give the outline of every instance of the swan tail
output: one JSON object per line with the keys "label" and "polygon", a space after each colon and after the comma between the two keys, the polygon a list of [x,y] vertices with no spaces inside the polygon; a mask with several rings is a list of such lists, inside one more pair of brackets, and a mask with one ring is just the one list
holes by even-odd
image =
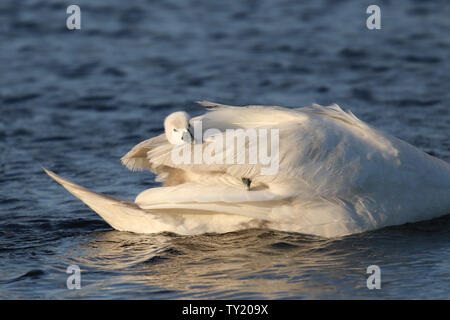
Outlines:
{"label": "swan tail", "polygon": [[162,221],[157,214],[153,214],[145,211],[138,207],[134,202],[127,199],[117,198],[94,192],[59,176],[50,170],[43,168],[46,173],[73,195],[84,203],[99,215],[113,228],[120,231],[127,231],[139,233],[154,233],[166,231],[175,232],[168,221]]}
{"label": "swan tail", "polygon": [[[229,195],[228,202],[220,201],[214,201],[206,196],[200,198],[200,202],[194,202],[192,195],[189,202],[183,198],[184,192],[179,193],[171,187],[152,188],[141,193],[147,195],[136,198],[144,201],[136,203],[130,200],[112,197],[92,191],[61,177],[49,170],[43,168],[48,175],[94,211],[116,230],[140,233],[148,233],[171,232],[190,235],[208,232],[229,232],[252,227],[262,227],[265,220],[270,219],[270,209],[262,206],[254,206],[250,203],[239,203],[238,197],[233,199],[233,195]],[[170,194],[178,193],[179,197],[174,197],[169,201],[163,202],[160,200],[166,200],[163,196],[171,198]],[[159,198],[159,200],[151,201],[153,197]]]}

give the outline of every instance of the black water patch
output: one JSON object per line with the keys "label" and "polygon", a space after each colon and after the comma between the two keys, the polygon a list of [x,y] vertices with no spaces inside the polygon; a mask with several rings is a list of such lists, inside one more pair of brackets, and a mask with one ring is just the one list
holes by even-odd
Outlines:
{"label": "black water patch", "polygon": [[418,106],[422,107],[431,106],[438,104],[442,101],[438,99],[431,99],[427,100],[415,99],[405,98],[403,99],[394,100],[386,102],[390,105],[394,105],[400,107],[409,107]]}
{"label": "black water patch", "polygon": [[372,72],[381,73],[388,71],[389,71],[393,68],[386,66],[375,66],[371,67]]}
{"label": "black water patch", "polygon": [[73,139],[73,137],[69,136],[62,136],[56,135],[58,136],[51,136],[39,138],[33,139],[33,142],[47,142],[64,141],[68,141]]}
{"label": "black water patch", "polygon": [[120,78],[126,77],[127,73],[118,67],[107,67],[109,68],[105,68],[103,71],[104,74],[109,75]]}
{"label": "black water patch", "polygon": [[227,38],[228,36],[229,35],[224,32],[223,32],[217,31],[219,32],[214,32],[210,34],[210,38],[214,40],[218,40],[219,41]]}
{"label": "black water patch", "polygon": [[23,128],[19,128],[14,130],[13,130],[10,135],[11,136],[15,137],[26,136],[31,136],[35,133],[34,132],[28,129]]}
{"label": "black water patch", "polygon": [[15,30],[17,30],[29,32],[38,32],[43,29],[42,28],[40,24],[36,22],[32,21],[20,20],[22,21],[15,21],[13,22],[11,27]]}
{"label": "black water patch", "polygon": [[184,255],[185,253],[176,249],[172,248],[168,248],[164,250],[161,252],[167,254],[172,255]]}
{"label": "black water patch", "polygon": [[27,224],[21,223],[6,222],[2,224],[1,225],[2,230],[17,232],[22,232],[26,230],[29,230],[29,226]]}
{"label": "black water patch", "polygon": [[317,92],[321,93],[325,93],[329,91],[330,90],[329,87],[325,86],[321,86],[317,88]]}
{"label": "black water patch", "polygon": [[356,88],[352,89],[352,95],[358,99],[365,101],[371,102],[375,100],[373,95],[370,89],[366,88]]}
{"label": "black water patch", "polygon": [[364,58],[368,55],[366,50],[362,49],[355,49],[349,48],[345,48],[339,51],[339,55],[345,58],[350,59],[360,59]]}
{"label": "black water patch", "polygon": [[187,85],[194,87],[202,87],[205,82],[205,78],[197,77],[192,77],[187,80]]}
{"label": "black water patch", "polygon": [[21,203],[22,201],[21,199],[15,198],[11,198],[1,199],[0,197],[0,204],[10,204]]}
{"label": "black water patch", "polygon": [[152,257],[140,263],[140,264],[149,265],[153,265],[160,264],[165,262],[170,259],[167,257],[162,256],[158,255],[156,255]]}
{"label": "black water patch", "polygon": [[415,63],[420,63],[433,64],[441,62],[441,60],[439,57],[427,56],[409,55],[408,55],[404,57],[404,59],[405,61]]}
{"label": "black water patch", "polygon": [[311,74],[312,72],[312,70],[310,68],[302,66],[290,66],[288,70],[292,73],[295,74],[305,75],[306,74]]}
{"label": "black water patch", "polygon": [[445,216],[429,220],[412,223],[408,223],[401,225],[395,226],[391,226],[381,229],[385,231],[388,230],[393,230],[415,234],[423,233],[424,234],[428,234],[449,233],[450,221],[450,213]]}
{"label": "black water patch", "polygon": [[96,220],[92,219],[74,219],[72,220],[67,220],[59,222],[55,224],[55,228],[59,230],[84,229],[82,230],[94,230],[99,228],[103,228],[105,224],[106,223],[102,221],[97,219]]}
{"label": "black water patch", "polygon": [[140,103],[140,108],[146,109],[149,110],[153,110],[157,111],[162,110],[170,110],[174,108],[175,106],[175,104],[171,103],[155,103],[157,104],[142,103],[141,105]]}
{"label": "black water patch", "polygon": [[125,25],[136,24],[140,22],[141,22],[141,20],[145,18],[145,15],[141,7],[131,7],[124,10],[121,12],[119,20],[125,24]]}
{"label": "black water patch", "polygon": [[117,105],[103,103],[103,102],[82,101],[77,101],[79,102],[75,102],[71,105],[78,110],[89,111],[89,110],[101,112],[115,111],[119,108],[118,107]]}
{"label": "black water patch", "polygon": [[88,76],[91,75],[99,64],[99,62],[95,61],[91,62],[83,63],[82,64],[76,65],[77,64],[71,65],[61,65],[54,69],[57,73],[59,75],[64,78],[71,79],[83,78]]}
{"label": "black water patch", "polygon": [[114,99],[114,96],[112,95],[103,95],[97,94],[99,95],[89,95],[83,96],[79,99],[80,101],[91,102],[105,101],[109,100]]}
{"label": "black water patch", "polygon": [[6,104],[11,104],[28,101],[28,100],[32,100],[41,96],[37,93],[29,93],[27,94],[21,94],[10,96],[4,97],[3,99],[3,103]]}
{"label": "black water patch", "polygon": [[288,250],[298,248],[298,246],[290,243],[284,242],[277,242],[269,245],[270,248],[285,250]]}
{"label": "black water patch", "polygon": [[426,7],[416,7],[414,8],[408,9],[407,12],[409,14],[417,16],[426,16],[428,15],[433,11]]}
{"label": "black water patch", "polygon": [[272,85],[272,81],[268,80],[270,79],[265,79],[259,82],[259,84],[260,87],[267,87]]}
{"label": "black water patch", "polygon": [[35,269],[30,271],[29,271],[23,275],[20,276],[16,278],[10,280],[6,280],[0,281],[0,284],[7,284],[25,280],[28,279],[38,279],[44,275],[45,275],[45,272],[39,269]]}

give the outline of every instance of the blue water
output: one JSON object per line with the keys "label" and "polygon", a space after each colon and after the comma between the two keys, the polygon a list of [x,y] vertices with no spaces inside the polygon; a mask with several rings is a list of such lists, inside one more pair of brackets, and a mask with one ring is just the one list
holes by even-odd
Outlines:
{"label": "blue water", "polygon": [[[20,1],[1,0],[0,8],[0,298],[103,298],[153,299],[200,298],[204,299],[309,298],[329,299],[354,298],[450,299],[450,217],[417,224],[394,227],[337,239],[320,239],[298,234],[259,230],[185,237],[174,234],[141,235],[115,231],[93,212],[43,173],[42,166],[95,191],[132,199],[142,190],[157,185],[151,173],[133,173],[121,166],[119,158],[138,142],[162,132],[162,121],[168,113],[182,109],[196,116],[204,111],[193,101],[208,100],[231,104],[261,104],[297,107],[316,103],[325,104],[336,103],[352,111],[363,120],[408,142],[439,158],[450,161],[450,4],[446,1],[378,1],[382,11],[382,30],[366,29],[366,9],[373,1],[252,1],[162,0],[158,1],[78,0],[82,16],[81,31],[66,30],[66,2],[38,0]],[[373,263],[381,268],[381,290],[368,290],[366,268]],[[81,268],[81,290],[68,290],[66,268],[74,264]]]}

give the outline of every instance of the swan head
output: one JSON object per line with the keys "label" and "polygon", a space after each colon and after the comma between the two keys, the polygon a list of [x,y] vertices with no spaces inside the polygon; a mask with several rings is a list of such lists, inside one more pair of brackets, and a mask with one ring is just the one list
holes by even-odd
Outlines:
{"label": "swan head", "polygon": [[165,133],[168,140],[171,144],[178,145],[185,143],[189,143],[193,141],[193,137],[191,129],[189,122],[190,117],[186,112],[182,111],[178,111],[173,113],[166,117],[164,124]]}

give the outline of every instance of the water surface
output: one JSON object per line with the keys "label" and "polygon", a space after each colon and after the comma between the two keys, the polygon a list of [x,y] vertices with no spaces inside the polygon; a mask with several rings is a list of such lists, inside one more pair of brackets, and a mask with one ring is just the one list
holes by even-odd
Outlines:
{"label": "water surface", "polygon": [[[77,1],[82,13],[82,30],[69,32],[65,27],[66,5],[60,1],[7,1],[0,3],[0,298],[87,298],[167,299],[188,298],[215,299],[231,298],[254,299],[429,298],[448,299],[450,274],[450,217],[428,222],[385,229],[337,239],[320,239],[303,235],[262,230],[185,237],[174,234],[140,235],[114,231],[98,216],[44,174],[41,167],[46,167],[67,178],[96,191],[132,199],[142,190],[157,185],[151,173],[131,173],[120,165],[119,158],[138,142],[162,132],[162,120],[171,112],[182,109],[196,116],[204,111],[193,101],[208,100],[231,104],[260,104],[298,107],[316,103],[325,104],[338,103],[343,109],[350,109],[363,120],[408,142],[446,161],[450,161],[450,7],[447,1],[382,1],[382,30],[370,31],[365,27],[366,9],[372,1],[242,1],[222,2],[201,0],[119,1]],[[80,265],[82,275],[82,290],[67,290],[65,269],[72,264]],[[366,268],[373,264],[379,265],[382,275],[382,290],[368,290]]]}

